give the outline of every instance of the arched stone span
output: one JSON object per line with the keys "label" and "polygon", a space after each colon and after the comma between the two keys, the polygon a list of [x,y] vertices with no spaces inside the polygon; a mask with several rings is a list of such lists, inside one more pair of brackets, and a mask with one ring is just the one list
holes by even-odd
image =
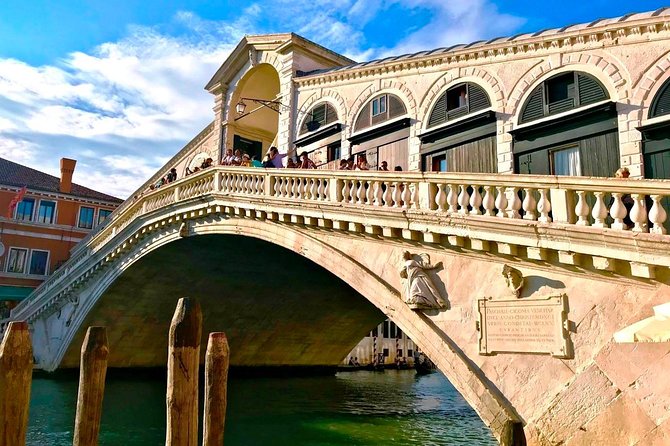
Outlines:
{"label": "arched stone span", "polygon": [[572,71],[580,71],[592,75],[601,82],[607,90],[610,97],[613,101],[624,101],[630,96],[629,87],[631,83],[625,70],[621,69],[616,62],[611,61],[604,56],[599,56],[583,54],[577,54],[573,56],[567,55],[560,66],[556,67],[550,60],[546,60],[536,65],[520,78],[512,89],[505,108],[506,112],[514,116],[514,122],[517,126],[521,108],[534,88],[541,82],[557,74]]}
{"label": "arched stone span", "polygon": [[475,67],[464,69],[455,69],[447,71],[444,75],[435,81],[422,99],[417,118],[425,130],[428,120],[436,101],[443,93],[454,85],[466,82],[470,82],[482,87],[487,93],[492,104],[493,111],[504,110],[504,103],[505,93],[498,78],[486,70]]}
{"label": "arched stone span", "polygon": [[[312,235],[308,231],[260,220],[232,218],[226,215],[202,217],[199,221],[192,223],[191,236],[219,234],[242,235],[259,239],[278,245],[303,256],[329,271],[337,271],[338,276],[390,318],[427,353],[487,424],[499,439],[509,434],[518,417],[507,401],[496,387],[489,382],[476,364],[472,362],[448,335],[440,330],[431,319],[420,313],[412,311],[402,302],[397,291],[399,283],[390,284],[368,267],[346,252]],[[110,268],[98,279],[88,295],[81,298],[83,306],[77,313],[57,353],[58,361],[71,349],[75,362],[77,342],[72,342],[78,332],[80,337],[88,315],[106,290],[129,268],[144,257],[165,246],[181,239],[178,225],[169,226],[140,243],[115,266]],[[393,261],[404,248],[394,247],[389,251],[381,253],[378,261],[385,264],[391,263],[392,277],[399,279]],[[348,237],[344,243],[348,246],[357,243]],[[126,328],[129,337],[133,334],[133,326]],[[363,333],[371,327],[363,327]],[[155,336],[163,336],[162,331]]]}

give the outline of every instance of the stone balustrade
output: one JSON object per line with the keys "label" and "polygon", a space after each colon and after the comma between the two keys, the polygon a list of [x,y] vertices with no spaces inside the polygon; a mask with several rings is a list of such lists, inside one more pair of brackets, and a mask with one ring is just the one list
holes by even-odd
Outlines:
{"label": "stone balustrade", "polygon": [[[594,257],[593,265],[598,269],[610,269],[606,257],[628,259],[627,249],[645,252],[642,260],[630,258],[631,263],[652,261],[661,266],[670,267],[670,260],[655,251],[670,243],[667,233],[670,190],[670,181],[654,180],[489,174],[267,169],[215,166],[129,200],[114,212],[103,226],[92,233],[73,250],[72,257],[11,313],[13,318],[37,312],[67,295],[106,261],[122,252],[133,241],[125,229],[138,220],[171,212],[174,207],[209,200],[237,207],[236,215],[257,216],[263,213],[268,219],[319,226],[316,221],[330,221],[330,228],[363,231],[370,227],[370,234],[397,235],[414,240],[423,231],[423,241],[438,242],[442,234],[450,237],[449,244],[459,247],[463,246],[463,236],[454,235],[467,224],[476,229],[464,236],[471,238],[471,249],[486,251],[494,243],[499,254],[516,255],[514,244],[525,245],[530,259],[545,260],[538,250],[556,249],[562,263],[570,263],[574,251]],[[595,239],[594,234],[614,240],[617,233],[635,235],[636,239],[619,245],[610,242],[604,255],[598,245],[581,242]],[[544,246],[535,238],[540,228],[550,232]],[[632,274],[652,278],[652,272],[632,266]],[[559,237],[574,233],[580,244],[577,250],[574,240]],[[639,236],[646,232],[650,240],[640,241]]]}

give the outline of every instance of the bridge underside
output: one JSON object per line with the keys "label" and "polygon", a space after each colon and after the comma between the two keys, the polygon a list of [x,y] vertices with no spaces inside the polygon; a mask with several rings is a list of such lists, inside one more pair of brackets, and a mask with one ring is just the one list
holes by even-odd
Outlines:
{"label": "bridge underside", "polygon": [[107,327],[110,347],[109,367],[144,367],[165,366],[167,356],[167,337],[170,321],[178,298],[186,296],[199,299],[203,313],[203,355],[207,332],[226,331],[231,347],[231,364],[239,366],[324,366],[337,364],[370,329],[384,319],[384,315],[366,299],[335,275],[299,255],[270,243],[242,236],[210,235],[183,239],[166,245],[150,253],[128,268],[100,298],[70,346],[61,364],[65,368],[78,366],[80,346],[87,326],[102,325]]}

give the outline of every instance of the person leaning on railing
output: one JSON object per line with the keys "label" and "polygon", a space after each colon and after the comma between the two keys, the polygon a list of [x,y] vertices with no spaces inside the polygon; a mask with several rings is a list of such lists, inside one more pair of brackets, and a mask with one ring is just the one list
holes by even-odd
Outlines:
{"label": "person leaning on railing", "polygon": [[[626,194],[621,197],[621,200],[626,209],[626,214],[623,220],[624,224],[629,228],[632,228],[634,225],[630,217],[630,213],[634,205],[634,201],[630,194]],[[628,179],[630,175],[630,171],[627,167],[623,167],[618,169],[615,173],[615,178],[620,179]],[[613,196],[610,203],[610,210],[614,200]]]}

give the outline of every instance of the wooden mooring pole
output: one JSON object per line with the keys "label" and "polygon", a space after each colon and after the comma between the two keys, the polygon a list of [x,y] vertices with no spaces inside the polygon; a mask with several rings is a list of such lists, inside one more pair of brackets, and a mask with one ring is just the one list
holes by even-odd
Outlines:
{"label": "wooden mooring pole", "polygon": [[27,322],[10,322],[0,346],[0,446],[25,446],[29,409],[33,357],[31,341]]}
{"label": "wooden mooring pole", "polygon": [[167,392],[166,398],[167,408],[166,446],[197,446],[198,436],[198,386],[200,342],[202,330],[202,316],[200,307],[197,301],[189,298],[181,298],[178,302],[171,324],[169,332],[168,351]]}
{"label": "wooden mooring pole", "polygon": [[109,352],[105,327],[94,326],[88,328],[81,350],[80,373],[73,446],[97,446],[101,418],[108,356]]}
{"label": "wooden mooring pole", "polygon": [[227,382],[229,363],[229,348],[226,333],[219,332],[213,332],[209,336],[205,359],[205,395],[203,421],[203,446],[221,446],[224,442],[224,432],[227,398]]}

